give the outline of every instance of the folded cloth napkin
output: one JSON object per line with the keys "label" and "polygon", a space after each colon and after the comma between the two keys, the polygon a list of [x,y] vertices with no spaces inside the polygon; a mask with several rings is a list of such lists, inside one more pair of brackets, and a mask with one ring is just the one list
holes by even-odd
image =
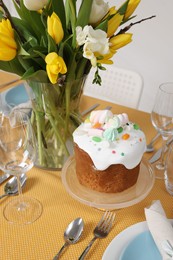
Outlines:
{"label": "folded cloth napkin", "polygon": [[163,260],[166,260],[173,259],[173,228],[170,221],[167,218],[163,208],[159,200],[153,201],[150,207],[146,208],[145,209],[145,214],[149,230],[161,254]]}

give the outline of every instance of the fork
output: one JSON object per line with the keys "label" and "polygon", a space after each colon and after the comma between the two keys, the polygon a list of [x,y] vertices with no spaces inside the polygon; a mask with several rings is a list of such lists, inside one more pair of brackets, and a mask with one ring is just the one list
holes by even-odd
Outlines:
{"label": "fork", "polygon": [[94,242],[97,238],[105,238],[109,233],[114,222],[115,217],[115,213],[108,211],[106,211],[104,215],[103,215],[101,219],[93,231],[94,235],[93,239],[90,241],[88,245],[85,249],[81,255],[78,260],[83,260],[86,255],[90,249]]}

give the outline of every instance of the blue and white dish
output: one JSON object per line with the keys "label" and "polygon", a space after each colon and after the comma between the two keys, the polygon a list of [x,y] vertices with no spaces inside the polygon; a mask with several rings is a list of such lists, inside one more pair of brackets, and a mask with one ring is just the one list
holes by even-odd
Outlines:
{"label": "blue and white dish", "polygon": [[[161,260],[162,258],[156,245],[148,229],[148,226],[146,221],[145,221],[133,225],[124,230],[115,237],[108,246],[105,251],[102,257],[102,260]],[[169,220],[172,222],[173,224],[173,220]]]}
{"label": "blue and white dish", "polygon": [[8,106],[8,107],[13,108],[13,107],[17,106],[22,103],[26,103],[29,99],[29,98],[25,89],[24,83],[23,85],[22,83],[18,85],[17,86],[12,88],[6,92],[5,97],[5,101]]}
{"label": "blue and white dish", "polygon": [[162,260],[162,258],[158,249],[149,231],[145,231],[135,237],[125,248],[122,253],[119,259],[122,260]]}

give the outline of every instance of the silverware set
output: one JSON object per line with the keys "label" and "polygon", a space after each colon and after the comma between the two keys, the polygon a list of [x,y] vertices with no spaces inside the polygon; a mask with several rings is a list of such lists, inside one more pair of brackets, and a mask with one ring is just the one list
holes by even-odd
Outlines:
{"label": "silverware set", "polygon": [[[157,150],[154,154],[155,155],[152,155],[150,159],[149,160],[149,161],[151,164],[156,162],[156,161],[160,159],[162,151],[162,146],[161,148]],[[165,155],[167,151],[168,151],[169,147],[169,146],[173,141],[173,137],[171,137],[171,139],[170,137],[166,143],[164,151]],[[153,140],[156,139],[154,140],[158,139],[159,135],[156,135],[153,139]],[[152,142],[152,140],[149,145],[150,147],[150,145]],[[146,152],[148,152],[147,149]]]}
{"label": "silverware set", "polygon": [[[83,260],[93,244],[95,240],[99,238],[101,239],[106,237],[109,233],[114,223],[115,217],[115,213],[108,211],[106,211],[98,223],[93,231],[94,235],[93,239],[91,240],[81,255],[78,260]],[[58,253],[54,256],[53,260],[55,260],[59,259],[60,256],[65,247],[71,244],[73,244],[79,241],[80,238],[83,231],[84,223],[82,219],[83,218],[77,218],[69,224],[64,233],[64,237],[65,243],[61,248]]]}
{"label": "silverware set", "polygon": [[94,233],[94,237],[93,238],[89,243],[81,255],[78,260],[83,260],[93,244],[95,240],[99,238],[101,239],[106,237],[109,233],[114,223],[115,217],[115,213],[108,211],[106,211],[99,222],[95,228],[93,232]]}

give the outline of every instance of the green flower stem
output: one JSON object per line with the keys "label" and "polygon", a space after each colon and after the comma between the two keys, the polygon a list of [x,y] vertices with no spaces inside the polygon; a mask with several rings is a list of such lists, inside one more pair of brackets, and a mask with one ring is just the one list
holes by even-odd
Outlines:
{"label": "green flower stem", "polygon": [[[70,155],[68,150],[62,138],[61,137],[60,132],[59,134],[58,128],[55,123],[53,117],[49,114],[47,114],[47,116],[54,130],[56,136],[59,140],[61,144],[64,149],[65,153],[69,156]],[[66,138],[65,139],[66,141]]]}
{"label": "green flower stem", "polygon": [[44,158],[42,146],[42,142],[41,129],[41,122],[40,118],[41,120],[39,113],[36,112],[36,118],[37,132],[38,148],[39,161],[40,165],[43,165],[44,163]]}
{"label": "green flower stem", "polygon": [[67,82],[66,84],[65,95],[66,105],[65,103],[66,107],[66,111],[65,124],[65,139],[67,138],[68,130],[69,123],[70,111],[70,98],[71,86],[70,82]]}
{"label": "green flower stem", "polygon": [[78,79],[82,77],[86,74],[88,74],[88,71],[85,71],[87,67],[88,63],[88,60],[86,59],[85,59],[81,60],[81,61],[78,65],[77,75],[76,78]]}

